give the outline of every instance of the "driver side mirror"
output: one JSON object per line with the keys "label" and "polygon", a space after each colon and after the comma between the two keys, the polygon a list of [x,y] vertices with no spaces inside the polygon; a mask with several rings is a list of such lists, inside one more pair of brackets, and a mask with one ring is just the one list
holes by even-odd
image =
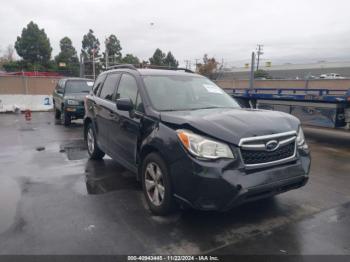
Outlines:
{"label": "driver side mirror", "polygon": [[133,103],[131,99],[129,98],[119,98],[121,99],[117,99],[116,102],[117,109],[123,111],[130,111],[134,109]]}

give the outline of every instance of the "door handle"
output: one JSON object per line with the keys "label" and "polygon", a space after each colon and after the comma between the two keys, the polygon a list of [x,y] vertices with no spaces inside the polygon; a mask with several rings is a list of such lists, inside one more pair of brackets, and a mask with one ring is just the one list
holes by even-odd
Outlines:
{"label": "door handle", "polygon": [[116,113],[111,111],[110,113],[109,111],[109,117],[115,121],[119,122],[117,121],[119,121],[119,117]]}

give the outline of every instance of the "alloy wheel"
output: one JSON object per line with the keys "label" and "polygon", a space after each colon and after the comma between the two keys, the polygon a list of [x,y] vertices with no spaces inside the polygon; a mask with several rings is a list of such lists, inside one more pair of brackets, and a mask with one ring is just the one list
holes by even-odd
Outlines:
{"label": "alloy wheel", "polygon": [[156,206],[160,206],[163,202],[165,193],[165,189],[164,185],[163,176],[162,172],[160,168],[156,163],[153,162],[149,162],[146,168],[145,175],[145,186],[148,198],[152,203],[152,204]]}
{"label": "alloy wheel", "polygon": [[87,134],[87,141],[88,149],[91,155],[94,151],[94,136],[92,128],[89,128]]}

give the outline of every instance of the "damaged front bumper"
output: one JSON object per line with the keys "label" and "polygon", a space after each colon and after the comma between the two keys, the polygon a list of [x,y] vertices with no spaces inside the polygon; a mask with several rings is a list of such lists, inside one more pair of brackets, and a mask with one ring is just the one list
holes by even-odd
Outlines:
{"label": "damaged front bumper", "polygon": [[283,164],[252,170],[246,169],[240,160],[221,159],[214,161],[205,161],[197,159],[188,154],[181,159],[170,165],[171,176],[174,194],[177,200],[184,204],[200,210],[219,210],[224,211],[240,204],[272,196],[284,192],[301,187],[307,183],[311,160],[310,155],[308,150],[298,149],[295,159]]}

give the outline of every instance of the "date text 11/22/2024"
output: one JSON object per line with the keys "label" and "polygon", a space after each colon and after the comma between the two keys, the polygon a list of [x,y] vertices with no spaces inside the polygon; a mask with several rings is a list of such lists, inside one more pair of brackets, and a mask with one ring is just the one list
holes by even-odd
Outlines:
{"label": "date text 11/22/2024", "polygon": [[168,255],[164,256],[160,255],[151,256],[153,255],[147,255],[145,256],[129,256],[127,257],[127,261],[220,261],[219,257],[215,256],[200,255],[194,256],[184,256]]}

